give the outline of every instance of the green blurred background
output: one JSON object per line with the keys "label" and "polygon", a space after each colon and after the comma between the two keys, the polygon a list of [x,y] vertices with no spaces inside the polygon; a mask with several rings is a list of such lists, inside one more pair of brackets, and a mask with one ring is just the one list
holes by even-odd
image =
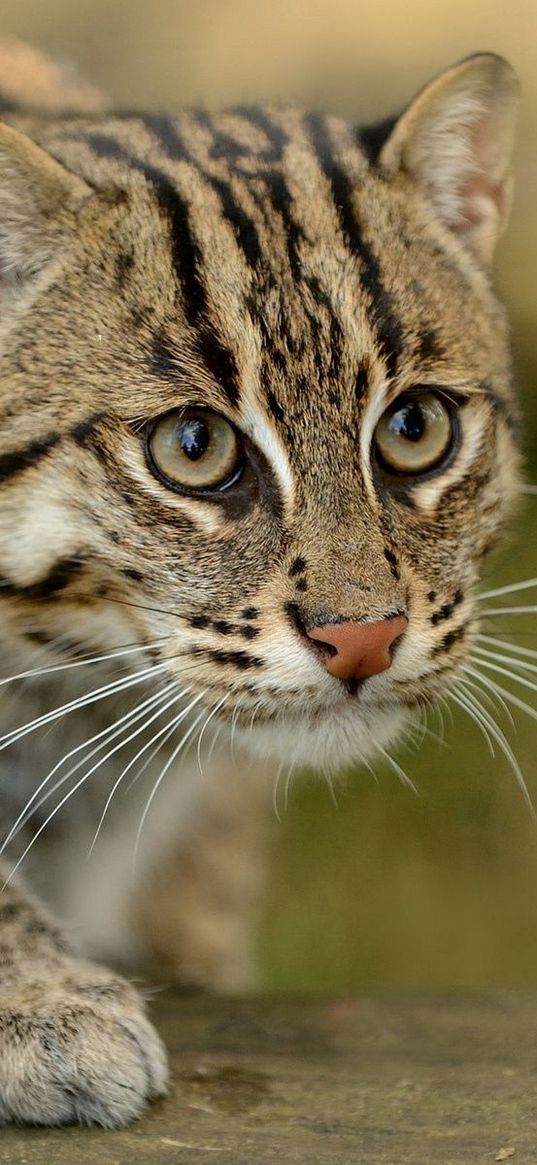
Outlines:
{"label": "green blurred background", "polygon": [[[445,715],[446,744],[427,738],[418,751],[403,751],[398,757],[419,791],[417,796],[403,787],[391,769],[357,774],[337,791],[337,807],[322,783],[295,783],[276,830],[276,859],[261,939],[262,957],[268,983],[277,988],[347,988],[369,983],[445,987],[537,984],[537,827],[502,756],[491,757],[479,731],[454,709],[452,725]],[[534,0],[440,0],[374,0],[152,0],[1,0],[0,33],[18,36],[64,60],[75,62],[120,105],[150,108],[200,103],[210,107],[269,98],[325,106],[362,121],[396,110],[434,72],[475,50],[490,49],[506,55],[521,74],[524,96],[516,161],[517,193],[511,227],[499,250],[498,280],[510,308],[515,353],[527,421],[525,428],[528,480],[537,480],[536,326],[537,322],[537,152],[537,6]],[[506,551],[487,567],[486,585],[537,575],[537,496],[526,499]],[[518,757],[533,800],[537,806],[537,723],[517,710],[512,728],[504,714],[498,716]],[[487,620],[487,631],[537,651],[537,615]],[[519,684],[511,689],[537,707],[537,694]],[[518,595],[519,602],[537,600],[537,589]],[[441,725],[431,714],[429,725],[438,734]]]}

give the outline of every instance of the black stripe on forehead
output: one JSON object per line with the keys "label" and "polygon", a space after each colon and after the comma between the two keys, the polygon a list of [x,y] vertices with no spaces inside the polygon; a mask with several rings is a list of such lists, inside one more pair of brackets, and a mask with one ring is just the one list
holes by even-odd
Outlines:
{"label": "black stripe on forehead", "polygon": [[268,142],[267,148],[256,155],[260,161],[269,164],[281,163],[283,152],[288,140],[285,130],[270,117],[266,110],[260,107],[239,107],[236,112],[257,129],[261,130]]}
{"label": "black stripe on forehead", "polygon": [[231,405],[236,406],[240,401],[239,378],[239,371],[234,353],[221,342],[214,332],[207,328],[202,328],[198,333],[198,348],[204,363],[224,392]]}
{"label": "black stripe on forehead", "polygon": [[[118,158],[131,168],[142,174],[151,185],[155,193],[158,203],[169,223],[173,242],[173,257],[174,267],[182,290],[185,313],[188,322],[197,330],[199,351],[207,367],[224,391],[232,404],[236,404],[240,398],[237,363],[234,356],[216,334],[214,329],[202,320],[208,309],[208,300],[201,274],[204,266],[203,256],[191,230],[191,213],[170,179],[158,168],[131,155],[117,143],[99,135],[93,135],[90,140],[92,147],[113,157]],[[153,362],[170,369],[169,352],[164,353],[166,360]]]}
{"label": "black stripe on forehead", "polygon": [[203,267],[203,256],[191,229],[190,211],[170,179],[161,169],[134,156],[115,140],[100,134],[91,134],[87,140],[90,147],[100,156],[119,161],[143,176],[153,189],[158,203],[169,224],[173,245],[173,261],[178,280],[183,292],[185,313],[189,322],[195,326],[207,307],[207,298],[201,275]]}
{"label": "black stripe on forehead", "polygon": [[[255,225],[233,193],[230,183],[209,173],[194,159],[180,135],[176,124],[172,118],[161,115],[155,115],[143,118],[145,123],[157,137],[168,155],[173,159],[187,161],[198,170],[219,196],[223,217],[232,227],[238,244],[249,266],[255,268],[262,262],[262,252]],[[194,115],[200,124],[214,134],[210,118],[198,113]]]}
{"label": "black stripe on forehead", "polygon": [[304,234],[302,227],[293,216],[292,197],[283,170],[283,156],[288,140],[285,130],[272,119],[267,112],[259,108],[251,108],[242,112],[249,122],[264,133],[270,143],[267,149],[255,155],[261,164],[260,171],[272,209],[281,217],[285,233],[289,263],[295,280],[300,280],[302,273],[299,246]]}
{"label": "black stripe on forehead", "polygon": [[232,163],[251,154],[251,147],[246,143],[239,140],[229,133],[225,131],[215,122],[215,118],[205,110],[199,108],[194,114],[198,124],[209,132],[212,140],[209,150],[210,156],[216,160],[224,159]]}
{"label": "black stripe on forehead", "polygon": [[[222,343],[212,330],[205,326],[201,326],[197,330],[195,341],[195,349],[198,359],[212,375],[232,406],[236,406],[240,400],[239,381],[239,369],[233,352]],[[152,337],[149,367],[152,376],[170,382],[184,381],[185,377],[184,363],[180,359],[176,345],[167,331],[166,325],[155,330]]]}
{"label": "black stripe on forehead", "polygon": [[354,188],[349,176],[334,157],[326,122],[319,114],[306,114],[305,122],[320,164],[330,184],[342,231],[351,250],[360,258],[362,267],[361,276],[363,285],[370,297],[372,318],[385,359],[388,373],[392,378],[396,372],[399,359],[404,349],[404,336],[401,322],[395,310],[392,297],[382,283],[380,265],[370,245],[364,238],[354,208]]}

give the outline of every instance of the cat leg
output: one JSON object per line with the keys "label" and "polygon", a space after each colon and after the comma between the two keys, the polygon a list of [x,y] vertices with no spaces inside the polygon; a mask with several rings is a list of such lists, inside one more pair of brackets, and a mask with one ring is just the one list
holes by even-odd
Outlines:
{"label": "cat leg", "polygon": [[[145,1017],[142,999],[126,981],[97,965],[79,958],[52,921],[22,890],[19,884],[10,883],[0,896],[0,1124],[13,1122],[52,1125],[75,1123],[119,1128],[140,1115],[147,1101],[165,1093],[167,1077],[165,1053],[156,1032]],[[5,867],[0,876],[3,880],[7,873]]]}
{"label": "cat leg", "polygon": [[131,908],[131,922],[137,935],[141,939],[159,978],[185,985],[226,992],[249,990],[256,982],[254,950],[257,915],[263,887],[271,818],[270,803],[272,780],[255,760],[242,756],[232,761],[214,760],[202,774],[197,773],[198,793],[187,818],[182,822],[175,839],[149,869]]}

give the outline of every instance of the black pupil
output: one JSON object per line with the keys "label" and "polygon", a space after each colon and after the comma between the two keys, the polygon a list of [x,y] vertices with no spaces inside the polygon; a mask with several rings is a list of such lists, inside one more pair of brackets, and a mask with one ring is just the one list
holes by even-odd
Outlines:
{"label": "black pupil", "polygon": [[423,438],[426,427],[426,420],[423,409],[419,403],[414,401],[410,401],[395,412],[390,420],[390,429],[398,435],[411,442],[418,442]]}
{"label": "black pupil", "polygon": [[181,450],[191,461],[198,461],[206,452],[210,442],[210,435],[207,425],[202,421],[197,418],[191,418],[182,422],[178,428],[178,439]]}

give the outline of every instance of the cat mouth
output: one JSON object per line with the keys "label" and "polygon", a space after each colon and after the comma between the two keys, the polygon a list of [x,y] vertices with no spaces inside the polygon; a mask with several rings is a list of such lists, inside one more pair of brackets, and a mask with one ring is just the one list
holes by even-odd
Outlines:
{"label": "cat mouth", "polygon": [[364,700],[369,688],[366,679],[357,679],[340,682],[340,691],[334,694],[331,699],[326,699],[326,693],[310,689],[274,692],[264,698],[261,692],[257,697],[253,695],[246,704],[232,698],[227,699],[216,715],[228,724],[246,727],[270,726],[279,723],[283,726],[310,724],[315,729],[340,716],[347,717],[354,712],[382,712],[395,705],[402,705],[404,701],[392,694],[390,699]]}

